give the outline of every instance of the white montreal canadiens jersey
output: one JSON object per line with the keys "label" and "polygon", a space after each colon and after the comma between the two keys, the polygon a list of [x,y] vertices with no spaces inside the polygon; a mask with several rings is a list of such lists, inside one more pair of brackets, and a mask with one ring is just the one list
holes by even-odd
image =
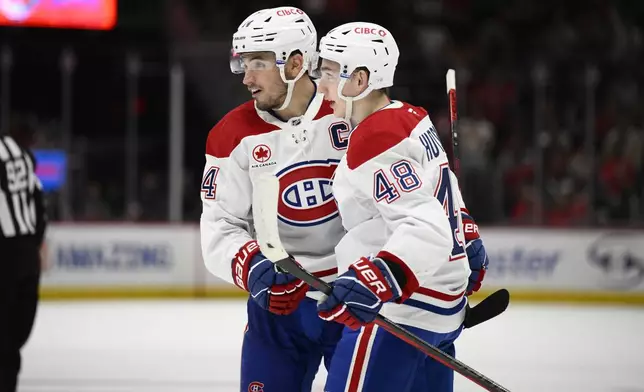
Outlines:
{"label": "white montreal canadiens jersey", "polygon": [[209,133],[206,149],[206,162],[201,187],[203,210],[201,218],[201,240],[204,262],[211,273],[233,284],[231,261],[242,246],[253,239],[252,214],[252,202],[253,182],[260,173],[269,172],[278,176],[280,184],[280,198],[278,208],[279,233],[285,249],[306,269],[327,281],[334,280],[338,271],[333,249],[345,233],[332,192],[332,177],[348,145],[349,128],[346,122],[332,115],[332,111],[322,94],[316,94],[303,116],[282,122],[267,112],[257,111],[252,100],[241,105],[227,114]]}
{"label": "white montreal canadiens jersey", "polygon": [[407,279],[400,302],[384,304],[382,314],[396,322],[438,332],[450,332],[457,329],[462,323],[467,300],[464,295],[470,271],[466,256],[460,211],[465,208],[456,178],[449,168],[447,157],[435,128],[424,109],[395,101],[385,108],[374,113],[361,122],[350,135],[349,147],[336,172],[333,190],[347,233],[335,249],[340,274],[362,256],[378,256],[400,265]]}

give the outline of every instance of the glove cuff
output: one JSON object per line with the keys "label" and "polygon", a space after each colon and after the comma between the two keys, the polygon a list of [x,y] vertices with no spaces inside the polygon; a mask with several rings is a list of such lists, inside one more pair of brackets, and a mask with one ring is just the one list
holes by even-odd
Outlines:
{"label": "glove cuff", "polygon": [[461,209],[461,213],[464,235],[466,242],[468,245],[470,242],[480,238],[479,230],[478,226],[474,220],[469,214],[469,212],[465,209]]}
{"label": "glove cuff", "polygon": [[353,270],[360,282],[375,294],[383,303],[395,300],[401,296],[401,290],[388,267],[382,260],[378,259],[371,261],[364,257],[362,257],[348,268]]}
{"label": "glove cuff", "polygon": [[403,292],[399,282],[395,274],[390,265],[386,260],[380,258],[376,258],[371,261],[382,271],[384,276],[392,291],[392,297],[390,301],[394,301],[400,299]]}
{"label": "glove cuff", "polygon": [[232,260],[232,272],[233,282],[240,288],[245,291],[248,291],[248,276],[252,260],[254,256],[260,253],[260,248],[256,240],[252,240],[243,245]]}

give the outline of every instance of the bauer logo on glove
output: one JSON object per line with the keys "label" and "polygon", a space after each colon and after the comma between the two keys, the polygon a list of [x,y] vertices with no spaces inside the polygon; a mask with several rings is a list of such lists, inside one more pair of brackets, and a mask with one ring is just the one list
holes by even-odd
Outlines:
{"label": "bauer logo on glove", "polygon": [[241,248],[233,260],[232,271],[234,282],[242,289],[249,292],[254,301],[258,303],[262,308],[279,315],[287,315],[296,310],[301,300],[305,297],[308,290],[308,285],[290,274],[281,271],[268,259],[260,252],[260,248],[256,241],[250,241]]}
{"label": "bauer logo on glove", "polygon": [[401,296],[402,291],[387,264],[380,258],[369,260],[363,257],[351,265],[348,270],[337,278],[332,284],[333,288],[332,292],[318,303],[318,313],[321,318],[328,321],[334,321],[344,324],[350,328],[357,329],[361,326],[373,321],[384,303],[393,301]]}
{"label": "bauer logo on glove", "polygon": [[479,233],[478,226],[465,208],[461,212],[466,242],[466,251],[468,258],[471,272],[468,280],[468,284],[466,290],[466,294],[470,295],[477,291],[481,288],[482,283],[489,265],[489,260],[484,246]]}

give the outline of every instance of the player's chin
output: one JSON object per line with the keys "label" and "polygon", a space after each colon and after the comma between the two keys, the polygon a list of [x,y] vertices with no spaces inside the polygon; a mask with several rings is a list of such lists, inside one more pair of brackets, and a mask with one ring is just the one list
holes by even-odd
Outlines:
{"label": "player's chin", "polygon": [[333,111],[333,115],[336,117],[344,117],[345,113],[345,107],[339,104],[338,102],[334,101],[330,101],[330,107]]}
{"label": "player's chin", "polygon": [[267,100],[258,99],[260,98],[255,98],[255,101],[257,108],[263,111],[267,111],[273,109],[274,109],[274,105],[270,102],[265,101]]}
{"label": "player's chin", "polygon": [[336,108],[333,109],[333,114],[335,117],[344,118],[345,114],[345,110]]}

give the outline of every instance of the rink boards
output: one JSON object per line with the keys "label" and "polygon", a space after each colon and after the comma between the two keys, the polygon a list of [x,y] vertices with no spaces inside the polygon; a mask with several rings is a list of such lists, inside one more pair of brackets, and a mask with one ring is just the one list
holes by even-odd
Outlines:
{"label": "rink boards", "polygon": [[[176,297],[245,297],[244,292],[214,277],[207,272],[202,261],[198,225],[78,224],[52,224],[47,233],[47,269],[43,274],[41,291],[43,299],[72,298],[76,299],[105,298]],[[484,282],[485,294],[502,287],[509,288],[514,301],[536,301],[644,304],[644,231],[617,230],[506,228],[480,228],[490,259],[490,266]]]}

